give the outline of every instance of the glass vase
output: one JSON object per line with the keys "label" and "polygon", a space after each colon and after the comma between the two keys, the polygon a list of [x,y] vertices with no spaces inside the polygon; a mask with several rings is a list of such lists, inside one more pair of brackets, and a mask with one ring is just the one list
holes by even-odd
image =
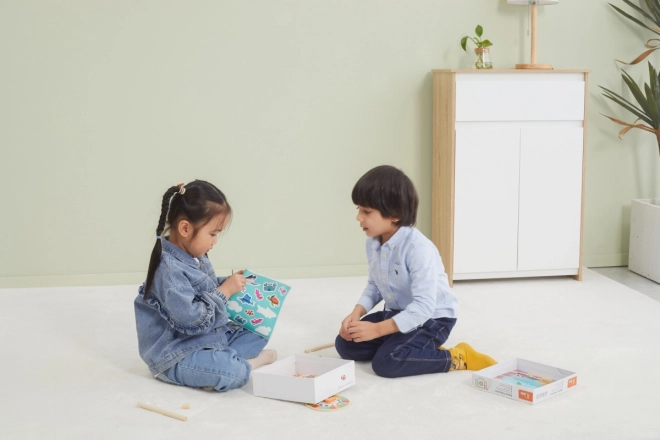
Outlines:
{"label": "glass vase", "polygon": [[475,65],[477,69],[492,69],[492,64],[490,56],[489,48],[485,47],[483,48],[475,48],[475,54],[477,55],[477,59]]}

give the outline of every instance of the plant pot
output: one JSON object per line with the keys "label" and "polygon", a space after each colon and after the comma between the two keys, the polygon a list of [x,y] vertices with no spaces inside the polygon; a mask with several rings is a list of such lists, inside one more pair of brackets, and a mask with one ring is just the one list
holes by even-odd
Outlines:
{"label": "plant pot", "polygon": [[490,56],[489,47],[483,48],[475,48],[475,54],[477,55],[477,59],[475,65],[477,69],[492,69],[492,64]]}
{"label": "plant pot", "polygon": [[629,253],[629,270],[652,280],[660,284],[660,199],[641,199],[632,201],[631,210],[630,244]]}

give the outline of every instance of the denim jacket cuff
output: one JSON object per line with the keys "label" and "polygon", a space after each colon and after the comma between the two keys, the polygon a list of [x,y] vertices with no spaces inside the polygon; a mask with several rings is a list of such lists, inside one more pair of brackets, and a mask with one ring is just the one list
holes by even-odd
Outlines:
{"label": "denim jacket cuff", "polygon": [[217,288],[215,290],[214,288],[213,294],[217,294],[222,300],[225,305],[226,305],[228,300],[226,296]]}

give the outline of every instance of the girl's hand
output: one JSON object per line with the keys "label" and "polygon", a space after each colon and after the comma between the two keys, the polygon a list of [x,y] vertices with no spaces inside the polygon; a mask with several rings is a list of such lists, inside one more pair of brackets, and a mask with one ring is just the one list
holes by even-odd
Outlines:
{"label": "girl's hand", "polygon": [[241,270],[236,272],[225,280],[218,288],[224,295],[228,298],[233,295],[242,291],[246,284],[246,280],[243,274],[245,270]]}

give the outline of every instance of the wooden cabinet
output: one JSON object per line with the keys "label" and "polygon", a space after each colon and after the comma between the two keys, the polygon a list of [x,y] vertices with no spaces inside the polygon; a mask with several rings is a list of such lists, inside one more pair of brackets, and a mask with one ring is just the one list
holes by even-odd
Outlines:
{"label": "wooden cabinet", "polygon": [[433,72],[433,182],[432,239],[440,252],[450,280],[565,275],[571,275],[581,280],[583,212],[585,124],[587,71],[438,70]]}

